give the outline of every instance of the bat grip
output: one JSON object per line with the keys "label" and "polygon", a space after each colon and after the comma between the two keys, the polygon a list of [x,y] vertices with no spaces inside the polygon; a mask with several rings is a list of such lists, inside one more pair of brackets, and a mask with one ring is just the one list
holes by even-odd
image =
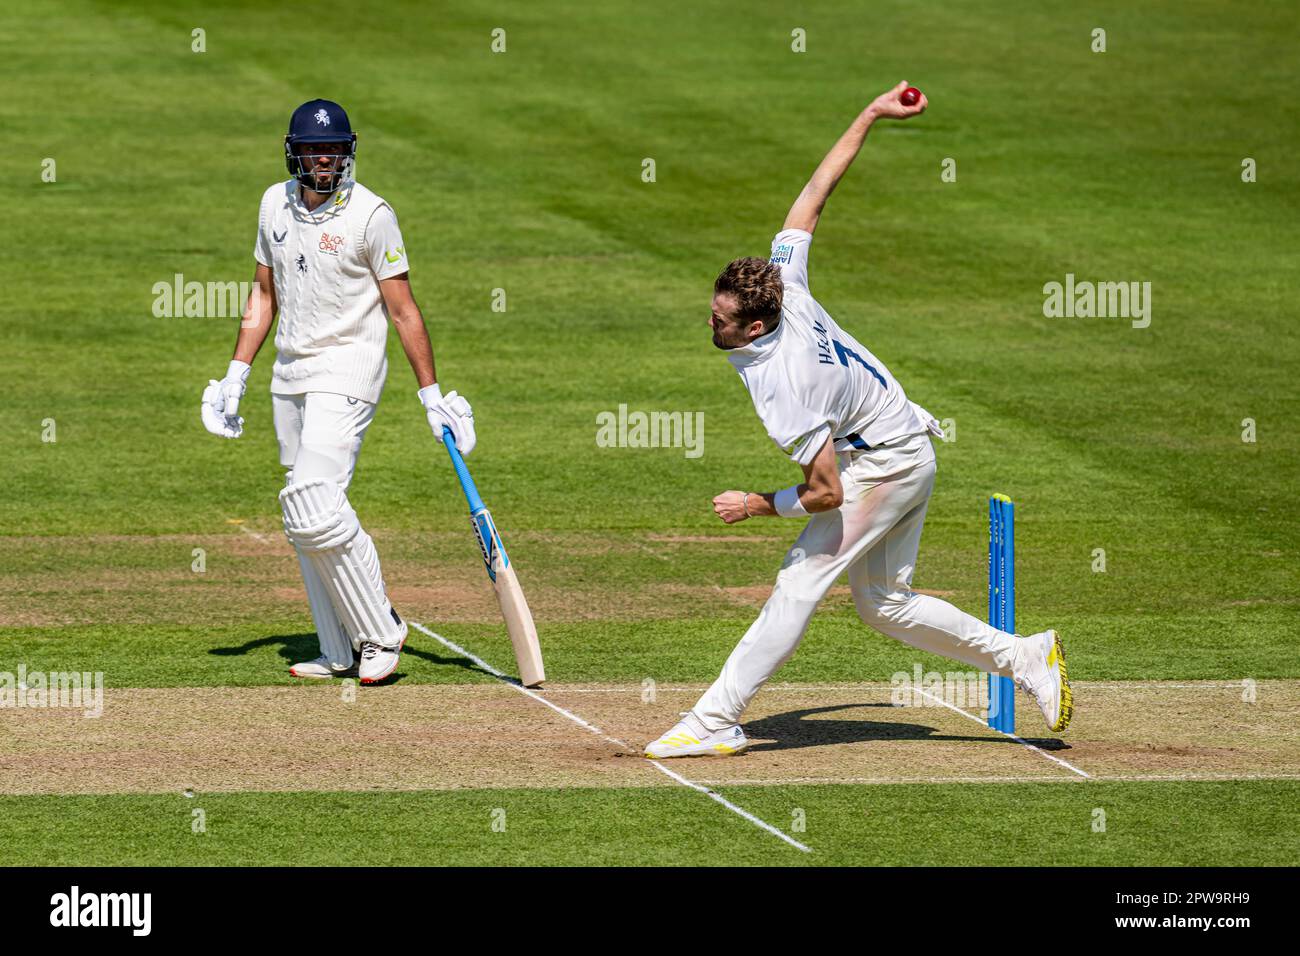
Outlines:
{"label": "bat grip", "polygon": [[450,428],[444,424],[443,433],[443,443],[447,450],[465,495],[470,512],[474,514],[485,507],[477,490],[476,486],[456,445],[454,436]]}

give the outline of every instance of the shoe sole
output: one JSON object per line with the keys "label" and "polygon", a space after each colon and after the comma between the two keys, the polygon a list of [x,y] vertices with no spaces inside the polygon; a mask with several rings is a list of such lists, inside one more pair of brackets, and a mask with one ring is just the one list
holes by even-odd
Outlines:
{"label": "shoe sole", "polygon": [[1072,692],[1068,677],[1063,646],[1059,633],[1052,631],[1057,664],[1061,683],[1061,700],[1059,716],[1055,724],[1051,725],[1051,731],[1057,733],[1063,732],[1068,726],[1072,718],[1073,707]]}
{"label": "shoe sole", "polygon": [[312,679],[325,680],[339,678],[354,678],[358,676],[358,672],[354,669],[347,671],[329,674],[318,674],[300,673],[291,667],[289,671],[291,676],[300,679]]}
{"label": "shoe sole", "polygon": [[643,753],[645,757],[652,760],[673,759],[687,757],[717,757],[738,755],[748,749],[750,743],[748,741],[737,747],[729,747],[724,744],[707,745],[707,749],[680,751],[659,755],[653,754],[648,750]]}
{"label": "shoe sole", "polygon": [[409,631],[403,637],[397,648],[397,653],[394,658],[392,667],[382,675],[366,678],[360,678],[360,683],[364,685],[373,685],[381,682],[387,679],[395,670],[397,665],[400,660],[400,654],[409,636]]}

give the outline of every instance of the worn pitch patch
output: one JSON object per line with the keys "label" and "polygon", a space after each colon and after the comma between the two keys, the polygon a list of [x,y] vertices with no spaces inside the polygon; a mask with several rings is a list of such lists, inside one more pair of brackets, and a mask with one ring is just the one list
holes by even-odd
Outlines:
{"label": "worn pitch patch", "polygon": [[[1081,778],[1032,750],[924,697],[922,706],[891,706],[890,684],[853,685],[769,685],[760,692],[743,723],[752,748],[742,757],[711,762],[695,774],[720,785],[809,780],[820,782],[924,782],[937,779],[1024,781]],[[1224,682],[1075,683],[1075,718],[1065,735],[1050,734],[1036,706],[1025,694],[1016,694],[1018,736],[1099,780],[1293,777],[1300,772],[1300,738],[1278,731],[1300,721],[1300,680],[1269,680],[1255,685],[1253,702],[1245,699],[1242,685]],[[619,738],[641,740],[649,711],[659,715],[652,737],[668,727],[697,700],[704,687],[659,687],[654,705],[640,703],[641,687],[588,686],[552,689],[555,700],[584,714]],[[973,715],[981,714],[975,701],[966,701],[961,708]]]}
{"label": "worn pitch patch", "polygon": [[[648,702],[640,685],[551,685],[543,695],[635,748],[626,753],[531,699],[499,684],[357,687],[354,703],[345,701],[341,683],[266,688],[107,689],[101,718],[87,718],[75,709],[0,709],[0,794],[286,790],[361,790],[672,785],[641,758],[638,748],[664,731],[697,699],[702,687],[661,687]],[[719,785],[819,782],[1045,781],[1074,776],[1039,754],[943,706],[891,706],[889,685],[776,685],[761,692],[744,724],[753,746],[745,755],[670,764]],[[1078,684],[1076,721],[1058,745],[1042,731],[1040,717],[1025,698],[1018,699],[1020,735],[1100,779],[1294,776],[1300,766],[1300,743],[1276,730],[1300,718],[1300,681],[1262,681],[1251,704],[1234,684]]]}
{"label": "worn pitch patch", "polygon": [[342,683],[260,688],[106,689],[102,716],[89,720],[77,709],[21,709],[0,711],[0,792],[8,794],[284,790],[306,791],[650,785],[663,781],[634,761],[618,760],[609,744],[504,686],[491,684],[354,687],[355,702],[345,702]]}

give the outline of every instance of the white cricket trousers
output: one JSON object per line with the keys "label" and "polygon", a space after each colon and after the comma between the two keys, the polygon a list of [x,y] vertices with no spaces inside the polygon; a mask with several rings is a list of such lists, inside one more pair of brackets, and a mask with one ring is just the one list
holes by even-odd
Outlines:
{"label": "white cricket trousers", "polygon": [[[272,394],[273,418],[280,451],[280,462],[287,469],[286,484],[326,478],[347,489],[354,474],[363,438],[375,414],[376,404],[334,393],[310,392],[299,394]],[[305,554],[298,550],[299,563],[322,654],[334,665],[344,668],[352,664],[358,643],[345,629],[331,601],[330,592]],[[368,541],[365,530],[358,535]]]}
{"label": "white cricket trousers", "polygon": [[315,479],[328,479],[347,489],[354,473],[364,435],[375,414],[376,404],[334,393],[311,392],[300,394],[272,394],[273,418],[280,451],[280,462],[299,483]]}
{"label": "white cricket trousers", "polygon": [[720,730],[735,724],[760,688],[794,653],[820,600],[845,571],[862,621],[884,634],[931,653],[962,661],[988,672],[1011,676],[1019,658],[1021,641],[938,598],[912,592],[911,585],[926,510],[934,481],[935,457],[927,434],[906,437],[886,447],[840,456],[840,475],[844,496],[841,508],[813,515],[786,556],[767,604],[725,663],[720,676],[694,706],[693,713],[707,730]]}

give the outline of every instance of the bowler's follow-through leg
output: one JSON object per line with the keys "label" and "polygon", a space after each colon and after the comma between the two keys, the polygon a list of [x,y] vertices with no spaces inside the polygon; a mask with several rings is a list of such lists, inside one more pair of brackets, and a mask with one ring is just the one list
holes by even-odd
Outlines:
{"label": "bowler's follow-through leg", "polygon": [[846,492],[842,508],[813,515],[789,554],[765,608],[728,659],[719,678],[675,727],[647,747],[646,756],[661,757],[727,754],[742,751],[748,743],[738,725],[742,713],[767,679],[793,654],[820,599],[845,569],[862,620],[878,631],[920,649],[966,663],[1023,688],[1038,702],[1050,729],[1059,733],[1069,723],[1072,702],[1059,639],[1053,630],[1025,638],[990,625],[937,597],[916,593],[911,586],[926,509],[934,478],[934,463],[927,437],[917,436],[917,451],[923,463],[883,480],[865,479],[850,462],[840,473]]}

